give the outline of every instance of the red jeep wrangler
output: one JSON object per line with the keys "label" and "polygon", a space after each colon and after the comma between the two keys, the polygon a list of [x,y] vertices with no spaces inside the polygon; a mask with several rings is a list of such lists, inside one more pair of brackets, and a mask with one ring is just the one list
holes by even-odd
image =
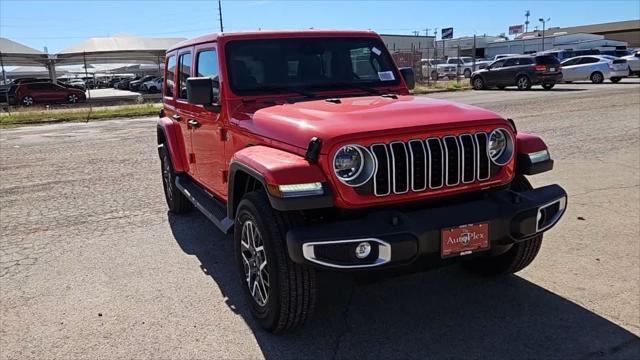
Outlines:
{"label": "red jeep wrangler", "polygon": [[409,95],[414,82],[412,69],[398,69],[377,33],[367,31],[267,31],[210,35],[182,42],[167,52],[163,91],[164,105],[156,131],[167,205],[172,213],[185,213],[195,206],[224,233],[233,231],[237,268],[253,314],[264,328],[276,332],[300,325],[310,316],[316,300],[316,270],[353,271],[376,271],[460,262],[473,272],[489,275],[515,273],[530,264],[540,249],[543,232],[555,225],[565,210],[568,195],[558,184],[533,189],[524,176],[551,170],[553,165],[544,142],[537,136],[517,131],[514,122],[481,108]]}

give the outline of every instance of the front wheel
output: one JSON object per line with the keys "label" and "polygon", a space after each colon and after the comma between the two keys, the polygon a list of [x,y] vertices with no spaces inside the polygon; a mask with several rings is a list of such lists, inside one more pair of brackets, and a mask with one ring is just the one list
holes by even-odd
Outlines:
{"label": "front wheel", "polygon": [[476,76],[472,81],[473,88],[476,90],[482,90],[486,88],[486,85],[484,81],[481,76]]}
{"label": "front wheel", "polygon": [[471,72],[470,69],[465,69],[463,73],[463,74],[465,78],[469,78],[471,76]]}
{"label": "front wheel", "polygon": [[621,78],[619,77],[614,77],[610,78],[610,81],[613,83],[617,83],[621,81]]}
{"label": "front wheel", "polygon": [[238,207],[234,227],[235,256],[242,286],[253,315],[264,329],[273,332],[279,332],[292,329],[303,324],[311,315],[315,305],[316,293],[315,273],[312,268],[294,263],[290,259],[286,249],[285,236],[293,219],[290,215],[274,210],[263,192],[258,191],[245,194]]}
{"label": "front wheel", "polygon": [[554,83],[544,83],[546,84],[542,84],[543,89],[548,90],[552,89],[555,85]]}
{"label": "front wheel", "polygon": [[[462,265],[471,272],[485,276],[497,276],[515,273],[525,268],[530,265],[537,255],[541,247],[543,235],[539,234],[527,240],[515,244],[505,253],[496,256],[479,258],[463,262]],[[517,175],[514,179],[511,185],[511,190],[518,192],[524,191],[532,189],[531,185],[525,177],[521,175]]]}
{"label": "front wheel", "polygon": [[74,94],[70,94],[69,96],[68,94],[67,101],[68,103],[73,104],[77,103],[79,99],[78,95]]}

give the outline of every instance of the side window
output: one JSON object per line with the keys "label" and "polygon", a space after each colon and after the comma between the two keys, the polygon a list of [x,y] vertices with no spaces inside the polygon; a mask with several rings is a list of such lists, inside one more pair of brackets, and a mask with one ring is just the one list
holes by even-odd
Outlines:
{"label": "side window", "polygon": [[533,64],[533,60],[530,58],[520,58],[519,66],[520,65],[531,65]]}
{"label": "side window", "polygon": [[597,58],[587,57],[581,59],[580,64],[588,64],[595,63],[599,61]]}
{"label": "side window", "polygon": [[515,58],[510,58],[512,59],[507,59],[504,64],[504,68],[505,67],[515,66],[519,64],[519,59]]}
{"label": "side window", "polygon": [[166,59],[166,70],[164,90],[164,95],[169,97],[173,97],[174,87],[174,77],[176,64],[176,60],[174,55],[172,55]]}
{"label": "side window", "polygon": [[187,78],[190,77],[191,71],[192,58],[191,53],[185,53],[180,55],[179,60],[178,78],[179,92],[177,97],[180,99],[187,99]]}
{"label": "side window", "polygon": [[492,69],[497,69],[502,68],[505,62],[505,60],[501,60],[494,62],[491,66]]}
{"label": "side window", "polygon": [[[205,50],[198,53],[197,58],[196,73],[198,77],[209,77],[215,80],[219,80],[218,60],[216,55],[216,51],[212,49],[213,50]],[[213,98],[218,100],[219,94],[219,88],[213,87]]]}

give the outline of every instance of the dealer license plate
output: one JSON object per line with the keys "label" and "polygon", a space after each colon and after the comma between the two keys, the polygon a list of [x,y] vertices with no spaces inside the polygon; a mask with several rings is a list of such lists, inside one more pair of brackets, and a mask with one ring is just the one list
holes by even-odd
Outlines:
{"label": "dealer license plate", "polygon": [[467,255],[479,251],[487,250],[490,246],[488,234],[489,223],[478,223],[476,224],[470,224],[449,228],[445,228],[441,230],[441,254],[442,258],[460,255]]}

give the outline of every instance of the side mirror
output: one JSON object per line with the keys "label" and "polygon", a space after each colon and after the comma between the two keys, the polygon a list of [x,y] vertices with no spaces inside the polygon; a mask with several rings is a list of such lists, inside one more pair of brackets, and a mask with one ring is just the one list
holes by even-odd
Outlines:
{"label": "side mirror", "polygon": [[220,105],[218,104],[219,98],[219,81],[210,77],[189,77],[187,80],[187,98],[189,103],[198,105],[202,105],[206,108],[216,112],[220,112]]}
{"label": "side mirror", "polygon": [[415,87],[415,75],[413,69],[409,67],[405,67],[399,69],[402,76],[406,84],[409,89],[414,89]]}

